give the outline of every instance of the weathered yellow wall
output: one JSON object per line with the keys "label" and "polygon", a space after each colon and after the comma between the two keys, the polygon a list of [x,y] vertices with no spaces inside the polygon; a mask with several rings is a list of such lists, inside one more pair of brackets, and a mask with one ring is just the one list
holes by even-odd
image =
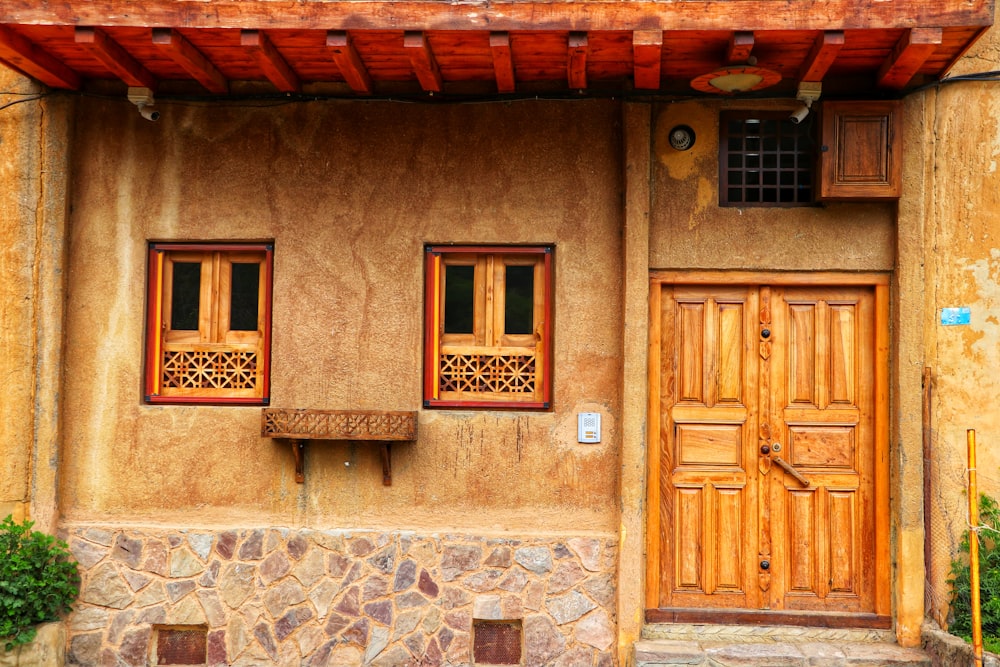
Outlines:
{"label": "weathered yellow wall", "polygon": [[62,378],[65,231],[67,214],[67,170],[72,101],[62,97],[48,98],[41,87],[0,65],[0,179],[0,307],[0,382],[3,386],[0,425],[0,519],[10,514],[18,521],[30,517],[38,530],[54,531],[57,518],[56,479],[58,475],[61,407],[59,398]]}
{"label": "weathered yellow wall", "polygon": [[[660,108],[654,119],[654,182],[650,237],[650,267],[659,268],[759,269],[764,270],[889,270],[893,269],[894,209],[890,204],[852,203],[832,203],[821,206],[784,208],[764,207],[720,207],[718,192],[718,121],[721,108],[792,108],[788,102],[696,102],[678,103]],[[689,151],[678,152],[668,144],[669,129],[683,123],[696,132],[696,143]]]}
{"label": "weathered yellow wall", "polygon": [[[69,520],[251,525],[357,526],[495,531],[616,531],[621,359],[621,154],[618,104],[603,102],[427,106],[380,103],[318,103],[275,106],[163,104],[159,123],[145,122],[126,101],[84,101],[79,105],[69,268],[64,509]],[[260,437],[260,408],[145,406],[141,400],[146,243],[151,239],[275,239],[272,406],[299,408],[413,410],[421,406],[424,242],[556,243],[554,409],[550,412],[422,410],[418,442],[393,446],[393,485],[383,488],[377,448],[343,443],[312,443],[307,447],[305,485],[295,484],[290,448]],[[576,444],[576,415],[579,410],[603,413],[603,441],[597,445]]]}
{"label": "weathered yellow wall", "polygon": [[[0,237],[5,240],[0,246],[0,347],[4,352],[0,357],[0,378],[4,378],[3,408],[0,412],[0,461],[4,462],[0,475],[0,518],[12,513],[18,521],[23,517],[28,499],[28,485],[33,435],[33,377],[34,359],[33,306],[34,285],[31,259],[35,253],[34,200],[38,193],[38,133],[29,131],[30,126],[38,122],[41,112],[39,104],[23,103],[0,111],[0,213]],[[0,68],[0,89],[26,94],[36,92],[37,88],[8,69]],[[0,96],[0,105],[18,99],[13,95]]]}
{"label": "weathered yellow wall", "polygon": [[[997,104],[1000,88],[996,82],[963,82],[945,85],[925,93],[920,101],[927,119],[925,160],[934,197],[926,212],[923,241],[926,281],[924,326],[926,365],[932,370],[932,462],[929,471],[933,485],[930,511],[932,556],[929,571],[932,611],[943,620],[950,592],[945,581],[968,517],[965,491],[967,459],[966,430],[975,428],[978,442],[978,478],[981,491],[1000,499],[1000,260],[1000,109]],[[1000,69],[1000,32],[994,27],[952,71],[956,75]],[[971,324],[963,326],[941,326],[941,307],[971,307]]]}

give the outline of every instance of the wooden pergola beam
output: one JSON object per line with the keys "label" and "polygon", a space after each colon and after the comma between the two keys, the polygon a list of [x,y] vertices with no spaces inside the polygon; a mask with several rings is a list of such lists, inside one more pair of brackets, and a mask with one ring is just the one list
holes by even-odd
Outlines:
{"label": "wooden pergola beam", "polygon": [[409,31],[404,33],[404,47],[408,52],[410,61],[418,80],[425,91],[432,92],[440,92],[442,88],[442,76],[430,45],[424,32],[420,31]]}
{"label": "wooden pergola beam", "polygon": [[754,1],[726,2],[722,12],[718,0],[686,0],[680,3],[657,0],[594,0],[556,3],[549,0],[466,0],[462,2],[429,2],[422,0],[317,0],[281,3],[281,11],[276,11],[274,0],[212,0],[211,4],[173,0],[62,0],[53,3],[36,0],[2,0],[2,19],[5,24],[136,26],[182,26],[186,29],[219,28],[326,30],[334,26],[342,30],[420,30],[433,25],[435,30],[537,30],[542,25],[547,30],[633,30],[638,25],[644,30],[676,30],[680,25],[689,30],[732,30],[734,25],[750,31],[785,30],[845,30],[898,29],[902,25],[965,27],[989,26],[993,21],[994,0],[914,0],[902,6],[896,2],[845,0],[825,0],[821,3]]}
{"label": "wooden pergola beam", "polygon": [[0,24],[0,59],[27,75],[53,88],[76,90],[81,87],[81,79],[77,73],[19,34]]}
{"label": "wooden pergola beam", "polygon": [[823,31],[816,39],[804,63],[799,72],[799,81],[812,82],[821,82],[843,46],[845,42],[843,31]]}
{"label": "wooden pergola beam", "polygon": [[156,87],[156,78],[104,32],[96,27],[77,27],[74,32],[74,39],[77,44],[84,46],[99,60],[122,80],[130,86],[147,88],[154,91]]}
{"label": "wooden pergola beam", "polygon": [[729,64],[745,63],[750,56],[755,43],[754,33],[749,31],[736,31],[731,35],[728,43],[725,62]]}
{"label": "wooden pergola beam", "polygon": [[633,72],[634,84],[637,89],[658,89],[661,84],[661,74],[663,31],[634,31],[632,40],[633,48]]}
{"label": "wooden pergola beam", "polygon": [[568,40],[567,70],[568,84],[570,88],[581,90],[587,88],[587,76],[586,69],[589,46],[588,36],[586,32],[573,31],[569,33]]}
{"label": "wooden pergola beam", "polygon": [[299,92],[301,88],[299,78],[270,40],[265,33],[259,30],[242,30],[240,44],[249,51],[265,75],[280,92]]}
{"label": "wooden pergola beam", "polygon": [[490,47],[492,55],[494,71],[498,92],[503,93],[510,93],[515,91],[516,81],[513,64],[509,32],[490,32]]}
{"label": "wooden pergola beam", "polygon": [[915,28],[906,31],[895,46],[892,52],[881,67],[877,75],[876,80],[879,86],[895,89],[903,89],[926,61],[942,43],[942,30],[938,28]]}
{"label": "wooden pergola beam", "polygon": [[218,69],[192,44],[181,34],[176,30],[165,28],[155,28],[152,32],[152,43],[167,55],[204,86],[208,91],[218,94],[224,94],[228,92],[228,82]]}
{"label": "wooden pergola beam", "polygon": [[332,57],[345,80],[353,91],[367,95],[372,94],[374,87],[369,73],[359,54],[353,44],[347,31],[329,30],[326,36],[326,47],[330,50]]}

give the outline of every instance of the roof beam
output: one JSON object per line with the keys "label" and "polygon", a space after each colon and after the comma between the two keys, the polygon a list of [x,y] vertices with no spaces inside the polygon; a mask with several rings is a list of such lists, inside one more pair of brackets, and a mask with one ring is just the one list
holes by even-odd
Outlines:
{"label": "roof beam", "polygon": [[589,40],[586,32],[573,31],[569,33],[568,42],[568,57],[567,66],[568,84],[570,88],[583,90],[587,87],[586,65],[587,61]]}
{"label": "roof beam", "polygon": [[641,89],[658,89],[661,84],[661,71],[663,36],[663,31],[634,31],[632,39],[633,52],[634,87]]}
{"label": "roof beam", "polygon": [[516,82],[512,59],[512,52],[508,32],[490,32],[490,46],[498,92],[503,93],[515,92]]}
{"label": "roof beam", "polygon": [[747,30],[838,30],[899,29],[900,24],[965,28],[992,25],[994,0],[922,0],[906,3],[904,10],[897,1],[825,0],[821,3],[745,1],[724,3],[724,12],[717,0],[687,0],[678,3],[659,0],[589,0],[585,2],[553,2],[549,0],[466,0],[462,2],[428,2],[424,0],[312,0],[308,2],[282,2],[278,12],[274,0],[214,0],[210,3],[172,0],[65,0],[42,2],[38,0],[2,0],[4,24],[136,26],[182,26],[188,28],[320,29],[415,30],[427,25],[439,30],[535,30],[544,25],[546,30],[631,30],[640,25],[644,29],[732,30],[735,25]]}
{"label": "roof beam", "polygon": [[903,89],[924,63],[942,42],[942,28],[914,28],[906,31],[897,43],[887,59],[881,67],[877,75],[876,80],[879,86],[895,89]]}
{"label": "roof beam", "polygon": [[99,60],[129,86],[156,89],[156,78],[131,56],[116,42],[100,29],[93,27],[76,27],[74,34],[74,39],[77,44],[87,47],[93,56]]}
{"label": "roof beam", "polygon": [[807,82],[821,82],[843,46],[845,41],[843,31],[825,31],[816,38],[810,51],[799,72],[799,80]]}
{"label": "roof beam", "polygon": [[754,33],[746,31],[736,31],[730,37],[727,48],[726,58],[725,62],[730,64],[745,63],[749,58],[755,42]]}
{"label": "roof beam", "polygon": [[326,46],[331,52],[333,59],[345,80],[353,91],[370,96],[373,91],[373,83],[369,73],[360,56],[352,42],[350,36],[346,31],[330,30],[326,36]]}
{"label": "roof beam", "polygon": [[81,86],[81,79],[77,73],[19,34],[0,24],[0,58],[25,74],[36,79],[46,85],[55,88],[78,90]]}
{"label": "roof beam", "polygon": [[218,69],[192,44],[181,34],[175,30],[167,28],[154,28],[152,32],[152,43],[158,47],[187,72],[201,83],[204,88],[213,93],[224,94],[228,92],[228,82]]}
{"label": "roof beam", "polygon": [[409,54],[410,61],[416,75],[423,89],[429,92],[440,92],[442,88],[442,80],[441,73],[425,33],[421,31],[409,31],[404,33],[404,47]]}
{"label": "roof beam", "polygon": [[259,30],[241,30],[241,45],[249,51],[265,75],[279,91],[289,93],[299,92],[301,88],[299,78],[265,33]]}

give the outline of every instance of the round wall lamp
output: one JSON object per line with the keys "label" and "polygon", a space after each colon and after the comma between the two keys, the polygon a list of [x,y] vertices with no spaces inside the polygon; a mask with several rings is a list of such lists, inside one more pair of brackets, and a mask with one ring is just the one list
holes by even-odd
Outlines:
{"label": "round wall lamp", "polygon": [[782,79],[781,74],[772,70],[749,65],[740,65],[721,68],[700,76],[691,81],[691,85],[694,89],[704,92],[719,94],[733,94],[754,91],[775,85]]}
{"label": "round wall lamp", "polygon": [[668,139],[671,147],[678,151],[686,151],[693,147],[696,138],[695,133],[692,128],[686,125],[677,125],[670,130]]}

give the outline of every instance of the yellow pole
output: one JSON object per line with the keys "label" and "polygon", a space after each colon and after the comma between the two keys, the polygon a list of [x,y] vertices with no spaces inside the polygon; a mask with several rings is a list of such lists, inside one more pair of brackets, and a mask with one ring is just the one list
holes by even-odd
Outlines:
{"label": "yellow pole", "polygon": [[970,523],[969,546],[970,568],[970,583],[972,622],[972,641],[975,667],[983,667],[983,650],[981,624],[979,555],[978,528],[979,524],[977,483],[976,474],[976,453],[975,430],[970,428],[967,433],[969,476],[969,509]]}

